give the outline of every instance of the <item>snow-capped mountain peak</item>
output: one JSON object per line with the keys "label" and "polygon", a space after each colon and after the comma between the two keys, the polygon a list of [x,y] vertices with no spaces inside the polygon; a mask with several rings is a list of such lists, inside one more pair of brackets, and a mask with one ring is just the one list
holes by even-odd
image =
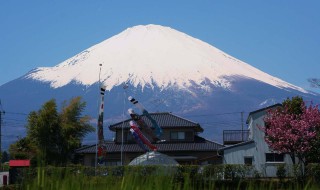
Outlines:
{"label": "snow-capped mountain peak", "polygon": [[73,82],[79,83],[83,85],[91,85],[99,81],[99,64],[102,64],[101,71],[101,79],[105,84],[108,90],[127,81],[135,86],[141,85],[143,87],[147,84],[151,86],[156,85],[161,88],[165,88],[171,85],[180,88],[187,88],[193,83],[207,88],[204,82],[225,88],[229,88],[231,84],[230,78],[238,77],[255,79],[262,82],[281,88],[292,88],[303,92],[307,92],[299,87],[290,84],[277,78],[271,76],[233,57],[202,41],[183,33],[170,28],[157,25],[140,25],[128,29],[100,43],[93,46],[71,58],[53,67],[41,67],[28,74],[26,77],[50,83],[51,87],[58,88]]}

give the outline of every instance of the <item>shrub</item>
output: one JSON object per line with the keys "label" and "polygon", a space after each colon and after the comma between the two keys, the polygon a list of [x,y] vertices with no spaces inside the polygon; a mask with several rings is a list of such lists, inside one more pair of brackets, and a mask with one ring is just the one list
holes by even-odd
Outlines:
{"label": "shrub", "polygon": [[202,176],[206,179],[218,180],[222,180],[224,177],[224,165],[205,165],[207,166],[203,166],[202,172]]}
{"label": "shrub", "polygon": [[283,180],[286,176],[286,167],[285,169],[286,165],[284,164],[279,164],[278,166],[277,164],[277,169],[276,174],[280,181],[284,181]]}
{"label": "shrub", "polygon": [[306,170],[306,177],[310,180],[311,180],[316,183],[320,184],[320,164],[318,163],[311,163],[307,165]]}
{"label": "shrub", "polygon": [[294,165],[293,166],[293,176],[294,180],[299,181],[303,181],[304,179],[303,169],[301,164],[296,164]]}
{"label": "shrub", "polygon": [[236,180],[244,179],[244,178],[252,173],[253,168],[254,167],[241,164],[228,164],[224,165],[225,167],[224,174],[225,179],[229,179]]}

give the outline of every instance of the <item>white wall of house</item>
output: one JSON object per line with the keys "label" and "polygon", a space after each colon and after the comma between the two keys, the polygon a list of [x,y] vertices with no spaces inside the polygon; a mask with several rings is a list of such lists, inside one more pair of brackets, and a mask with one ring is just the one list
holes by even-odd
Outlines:
{"label": "white wall of house", "polygon": [[7,180],[6,183],[8,186],[9,182],[9,172],[0,172],[0,186],[1,188],[4,184],[4,180],[3,182],[4,178],[5,175],[7,179],[5,180]]}
{"label": "white wall of house", "polygon": [[[249,115],[248,120],[249,137],[252,142],[250,143],[248,142],[235,145],[224,149],[223,160],[224,164],[245,164],[245,159],[252,159],[252,165],[254,165],[256,169],[262,176],[267,177],[276,177],[277,166],[280,164],[286,164],[288,169],[292,167],[292,161],[289,155],[284,155],[282,160],[275,155],[274,159],[272,160],[273,151],[269,149],[267,144],[264,139],[265,133],[261,129],[261,127],[264,127],[264,123],[263,119],[265,116],[266,112],[264,109],[263,111],[257,112]],[[268,161],[266,155],[268,153]]]}
{"label": "white wall of house", "polygon": [[252,164],[255,164],[255,157],[254,159],[255,151],[255,144],[253,141],[252,143],[239,145],[240,146],[233,146],[232,148],[226,149],[224,150],[223,163],[228,164],[245,164],[244,159],[245,158],[252,158]]}

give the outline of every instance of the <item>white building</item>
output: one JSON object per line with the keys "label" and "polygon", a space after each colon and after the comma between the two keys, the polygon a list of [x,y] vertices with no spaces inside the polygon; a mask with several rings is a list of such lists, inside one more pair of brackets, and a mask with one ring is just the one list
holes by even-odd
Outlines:
{"label": "white building", "polygon": [[287,154],[278,154],[273,152],[269,147],[265,141],[265,133],[260,128],[265,126],[264,120],[267,110],[276,108],[282,105],[280,104],[275,104],[275,105],[258,110],[249,113],[247,121],[249,133],[248,138],[243,142],[222,148],[220,151],[222,155],[224,164],[245,164],[254,166],[257,172],[258,172],[264,177],[276,177],[277,166],[280,164],[286,164],[287,172],[292,166],[292,161],[291,157]]}

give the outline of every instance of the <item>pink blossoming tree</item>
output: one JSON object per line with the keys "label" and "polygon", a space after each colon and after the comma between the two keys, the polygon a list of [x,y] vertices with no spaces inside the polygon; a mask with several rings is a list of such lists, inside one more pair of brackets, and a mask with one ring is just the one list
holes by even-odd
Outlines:
{"label": "pink blossoming tree", "polygon": [[[277,152],[282,153],[288,153],[291,157],[293,162],[295,163],[295,156],[297,156],[301,162],[303,161],[306,154],[310,151],[317,140],[317,133],[320,127],[320,114],[318,106],[309,105],[308,107],[303,103],[302,98],[294,97],[300,99],[298,100],[293,98],[291,102],[287,100],[283,103],[284,107],[272,110],[269,110],[265,119],[265,124],[264,130],[266,134],[265,139],[270,148]],[[299,103],[301,107],[297,107],[297,102],[301,102]],[[293,101],[297,101],[295,105],[293,105]]]}

